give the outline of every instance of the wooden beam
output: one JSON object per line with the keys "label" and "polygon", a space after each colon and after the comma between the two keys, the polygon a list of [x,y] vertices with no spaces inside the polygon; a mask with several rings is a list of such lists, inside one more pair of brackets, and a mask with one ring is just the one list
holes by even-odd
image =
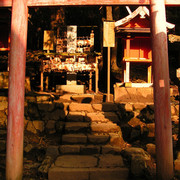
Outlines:
{"label": "wooden beam", "polygon": [[157,174],[156,178],[160,180],[168,180],[173,179],[173,154],[172,131],[171,113],[170,102],[169,72],[168,55],[167,37],[166,22],[166,18],[165,11],[164,0],[151,0],[151,4],[150,8],[151,10],[152,44],[152,54],[153,62],[152,60],[153,70],[153,76],[154,94],[155,116],[155,130],[156,148]]}
{"label": "wooden beam", "polygon": [[[75,5],[79,5],[77,6],[84,5],[148,5],[150,4],[150,0],[97,0],[99,1],[95,0],[88,1],[82,0],[27,0],[27,4],[29,7],[42,6],[58,6]],[[165,5],[170,6],[180,6],[180,0],[165,0]],[[12,0],[0,0],[0,7],[11,7],[12,5]]]}

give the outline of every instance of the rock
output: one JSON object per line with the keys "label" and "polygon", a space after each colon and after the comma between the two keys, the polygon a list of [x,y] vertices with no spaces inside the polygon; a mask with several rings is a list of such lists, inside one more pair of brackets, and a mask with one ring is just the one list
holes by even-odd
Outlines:
{"label": "rock", "polygon": [[94,132],[103,133],[118,132],[120,131],[120,127],[116,124],[111,122],[105,123],[94,123],[94,121],[91,125],[91,131]]}
{"label": "rock", "polygon": [[89,122],[66,122],[65,127],[65,132],[87,132],[91,129],[90,128]]}
{"label": "rock", "polygon": [[69,112],[69,114],[67,116],[67,121],[79,122],[83,122],[85,117],[85,112]]}
{"label": "rock", "polygon": [[80,152],[80,145],[61,145],[59,148],[60,153],[63,154],[79,154]]}
{"label": "rock", "polygon": [[27,125],[26,130],[27,130],[35,134],[39,132],[43,132],[44,130],[44,122],[42,121],[29,121]]}
{"label": "rock", "polygon": [[130,135],[130,140],[131,142],[139,139],[141,135],[141,127],[140,126],[136,126],[136,128],[133,128]]}
{"label": "rock", "polygon": [[25,107],[25,111],[27,111],[27,115],[29,116],[31,120],[36,119],[40,119],[40,115],[38,110],[37,105],[36,103],[30,103],[29,102],[28,107]]}
{"label": "rock", "polygon": [[27,93],[31,91],[31,88],[30,77],[25,77],[25,92]]}
{"label": "rock", "polygon": [[55,127],[55,125],[56,121],[49,120],[51,121],[48,121],[45,128],[48,133],[51,134],[55,133],[56,132]]}
{"label": "rock", "polygon": [[52,157],[54,160],[59,154],[59,149],[58,151],[59,147],[58,146],[54,146],[50,145],[52,146],[47,147],[46,154],[46,156]]}
{"label": "rock", "polygon": [[112,112],[114,112],[118,111],[118,107],[115,103],[105,102],[107,103],[98,104],[94,104],[92,105],[96,112],[97,111]]}
{"label": "rock", "polygon": [[123,136],[124,140],[126,140],[126,141],[130,139],[131,132],[133,128],[131,128],[133,127],[128,124],[123,124],[121,125],[121,129]]}
{"label": "rock", "polygon": [[141,148],[131,147],[129,147],[125,149],[122,151],[123,156],[127,158],[131,158],[130,159],[134,156],[136,155],[141,156],[148,156],[149,158],[149,154]]}
{"label": "rock", "polygon": [[180,159],[176,159],[174,162],[174,166],[175,170],[176,171],[180,173]]}
{"label": "rock", "polygon": [[109,122],[109,119],[106,118],[103,113],[98,112],[95,112],[91,113],[87,113],[87,115],[85,117],[85,121],[90,122],[98,122],[96,123],[101,122],[105,122],[103,123]]}
{"label": "rock", "polygon": [[0,109],[0,124],[1,126],[5,126],[7,123],[7,116],[4,111],[1,111]]}
{"label": "rock", "polygon": [[153,144],[150,143],[146,145],[147,151],[153,158],[156,158],[156,146],[157,145]]}
{"label": "rock", "polygon": [[133,104],[134,110],[141,110],[145,108],[146,108],[147,105],[144,103],[135,103]]}
{"label": "rock", "polygon": [[171,104],[171,115],[176,115],[176,110],[175,106]]}
{"label": "rock", "polygon": [[137,117],[141,119],[141,121],[145,122],[146,123],[154,123],[155,119],[154,118],[154,110],[153,109],[154,105],[153,107],[149,105],[148,104],[147,108],[146,108],[142,110],[141,111],[139,116]]}
{"label": "rock", "polygon": [[24,149],[24,150],[27,154],[29,152],[34,148],[32,144],[27,144],[27,145]]}
{"label": "rock", "polygon": [[33,121],[33,124],[36,129],[37,130],[41,132],[45,131],[44,130],[44,122],[42,121]]}
{"label": "rock", "polygon": [[98,154],[100,153],[100,146],[92,145],[81,145],[80,148],[80,153],[83,154],[87,155]]}
{"label": "rock", "polygon": [[46,96],[44,95],[40,95],[42,96],[38,96],[36,97],[37,101],[37,102],[41,102],[42,103],[46,101],[49,101],[50,99],[50,95]]}
{"label": "rock", "polygon": [[0,140],[0,152],[3,151],[7,150],[6,149],[6,141],[4,140]]}
{"label": "rock", "polygon": [[118,146],[107,145],[103,145],[105,146],[102,146],[102,154],[120,154],[122,150],[122,148]]}
{"label": "rock", "polygon": [[99,166],[100,168],[109,167],[123,167],[124,165],[123,159],[122,156],[118,155],[107,154],[105,155],[101,155],[99,158]]}
{"label": "rock", "polygon": [[55,102],[54,105],[55,103],[55,108],[61,109],[65,111],[67,111],[69,107],[69,104],[71,103],[63,102]]}
{"label": "rock", "polygon": [[55,125],[55,129],[58,133],[62,133],[63,129],[64,129],[65,123],[62,121],[56,121]]}
{"label": "rock", "polygon": [[0,104],[1,104],[0,107],[0,111],[4,110],[8,108],[8,102],[6,101],[2,101]]}
{"label": "rock", "polygon": [[89,143],[96,144],[104,144],[108,142],[110,137],[109,135],[105,135],[93,134],[89,134],[87,135],[88,141]]}
{"label": "rock", "polygon": [[140,119],[136,118],[132,118],[128,123],[131,127],[141,126],[139,127],[145,126],[145,122],[144,124]]}
{"label": "rock", "polygon": [[49,156],[46,156],[41,165],[38,169],[38,171],[40,174],[47,175],[49,169],[53,161],[53,158]]}
{"label": "rock", "polygon": [[52,112],[42,112],[42,119],[45,121],[53,120],[57,121],[60,120],[64,120],[66,116],[66,112],[64,110],[60,109],[56,109]]}
{"label": "rock", "polygon": [[125,110],[129,112],[129,111],[133,111],[133,105],[129,103],[126,103],[124,109],[125,107]]}
{"label": "rock", "polygon": [[175,105],[176,111],[178,114],[179,112],[179,104],[177,105]]}
{"label": "rock", "polygon": [[36,97],[34,96],[25,96],[25,100],[28,104],[30,102],[31,104],[31,102],[35,103],[36,101]]}
{"label": "rock", "polygon": [[149,162],[151,161],[150,157],[146,156],[138,155],[134,155],[133,157],[132,155],[131,164],[131,174],[132,172],[133,176],[138,177],[144,177],[147,170],[148,165],[148,161]]}
{"label": "rock", "polygon": [[87,143],[87,136],[84,134],[65,134],[63,135],[62,136],[62,142],[64,143],[73,144],[77,143],[78,144],[83,144]]}
{"label": "rock", "polygon": [[92,108],[91,104],[87,104],[83,103],[82,104],[78,103],[71,103],[69,106],[69,111],[74,112],[81,112],[82,111],[92,113],[90,112],[94,112],[93,108]]}
{"label": "rock", "polygon": [[42,104],[40,103],[38,103],[38,108],[40,111],[51,112],[55,109],[55,104],[51,102],[47,102]]}
{"label": "rock", "polygon": [[134,177],[144,177],[148,171],[148,167],[150,163],[151,165],[151,159],[149,154],[141,148],[132,147],[128,147],[130,148],[127,148],[122,151],[122,155],[127,159],[131,166],[131,173],[132,173]]}
{"label": "rock", "polygon": [[114,112],[105,112],[104,114],[104,118],[108,120],[109,121],[113,122],[114,123],[119,123],[120,122],[119,119],[118,115]]}
{"label": "rock", "polygon": [[155,137],[155,123],[149,123],[151,124],[147,124],[147,127],[149,131],[148,137]]}
{"label": "rock", "polygon": [[110,140],[109,144],[116,147],[120,147],[121,149],[121,150],[125,148],[127,146],[127,142],[126,144],[122,136],[121,132],[117,133],[119,134],[114,133],[110,133]]}

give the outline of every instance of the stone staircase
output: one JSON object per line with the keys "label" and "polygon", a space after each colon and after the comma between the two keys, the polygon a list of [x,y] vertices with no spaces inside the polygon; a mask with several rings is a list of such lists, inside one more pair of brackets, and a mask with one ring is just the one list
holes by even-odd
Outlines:
{"label": "stone staircase", "polygon": [[65,121],[64,132],[62,136],[61,143],[59,150],[60,155],[57,158],[54,163],[49,170],[48,175],[48,180],[123,180],[128,179],[129,170],[126,166],[120,153],[122,149],[118,146],[114,145],[113,142],[121,140],[121,133],[120,128],[117,124],[119,120],[117,113],[118,109],[117,105],[112,103],[96,104],[91,104],[71,103],[69,106],[69,111]]}

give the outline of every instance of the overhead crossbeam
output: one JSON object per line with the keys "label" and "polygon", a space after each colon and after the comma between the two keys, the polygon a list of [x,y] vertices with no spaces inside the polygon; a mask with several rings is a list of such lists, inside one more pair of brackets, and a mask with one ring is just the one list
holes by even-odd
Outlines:
{"label": "overhead crossbeam", "polygon": [[[64,6],[79,5],[77,6],[86,5],[122,5],[150,5],[150,0],[97,0],[99,1],[95,0],[88,1],[86,0],[27,0],[27,5],[28,7],[45,6]],[[165,0],[165,5],[168,6],[180,6],[180,0]],[[11,7],[12,5],[12,0],[0,0],[0,7]]]}

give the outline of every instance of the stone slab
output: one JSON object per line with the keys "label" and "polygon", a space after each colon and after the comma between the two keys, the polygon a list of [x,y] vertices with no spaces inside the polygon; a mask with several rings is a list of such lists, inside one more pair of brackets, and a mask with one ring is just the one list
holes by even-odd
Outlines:
{"label": "stone slab", "polygon": [[55,166],[49,169],[48,178],[50,180],[128,180],[129,172],[130,171],[126,168],[60,168]]}
{"label": "stone slab", "polygon": [[88,145],[84,146],[86,145],[81,145],[80,152],[81,154],[90,155],[95,154],[99,154],[101,149],[101,147],[99,146],[92,145]]}
{"label": "stone slab", "polygon": [[120,154],[122,150],[123,149],[117,146],[108,145],[104,145],[103,147],[102,145],[102,154]]}
{"label": "stone slab", "polygon": [[64,155],[60,156],[56,159],[55,164],[56,166],[66,168],[87,168],[96,167],[97,165],[98,158],[97,160],[97,158],[93,156],[83,155]]}
{"label": "stone slab", "polygon": [[88,142],[94,144],[104,144],[108,142],[110,137],[109,135],[103,135],[93,134],[89,134],[87,135],[88,139]]}
{"label": "stone slab", "polygon": [[56,85],[56,92],[62,92],[62,91],[67,93],[84,94],[85,92],[85,85]]}
{"label": "stone slab", "polygon": [[115,132],[119,132],[120,131],[120,127],[113,123],[109,122],[107,123],[92,123],[91,125],[91,129],[93,132],[106,133]]}
{"label": "stone slab", "polygon": [[108,167],[123,167],[124,165],[123,159],[121,155],[116,155],[108,154],[104,154],[106,155],[101,155],[99,158],[99,167],[103,167],[101,168]]}
{"label": "stone slab", "polygon": [[69,112],[69,114],[67,116],[67,121],[78,122],[83,122],[84,121],[85,113],[86,112]]}
{"label": "stone slab", "polygon": [[90,122],[107,122],[110,120],[106,118],[105,118],[104,114],[101,112],[102,113],[98,112],[93,112],[95,113],[87,113],[86,118],[85,116],[85,121]]}
{"label": "stone slab", "polygon": [[65,127],[65,132],[85,132],[89,130],[90,126],[88,122],[66,122]]}
{"label": "stone slab", "polygon": [[80,145],[62,145],[59,147],[60,153],[65,154],[79,154],[80,152]]}
{"label": "stone slab", "polygon": [[55,166],[51,168],[50,167],[48,174],[48,180],[89,180],[89,171],[88,173],[87,169],[77,168],[60,168]]}
{"label": "stone slab", "polygon": [[137,88],[133,87],[129,88],[123,87],[114,87],[114,101],[119,103],[120,102],[140,102],[142,103],[147,102],[151,102],[152,104],[153,100],[153,87],[149,87]]}
{"label": "stone slab", "polygon": [[95,169],[90,169],[90,175],[89,180],[128,180],[129,172],[130,171],[126,168],[99,168]]}
{"label": "stone slab", "polygon": [[79,144],[77,143],[81,144],[85,144],[87,141],[87,136],[84,134],[78,133],[80,134],[64,134],[62,137],[62,143],[73,144],[77,144],[75,143]]}
{"label": "stone slab", "polygon": [[118,107],[117,104],[109,102],[105,102],[107,103],[98,104],[94,104],[92,105],[95,110],[98,111],[111,112],[118,111]]}
{"label": "stone slab", "polygon": [[92,113],[90,112],[94,112],[94,111],[91,104],[83,103],[71,103],[69,106],[69,111],[72,112],[70,111],[75,112],[83,112],[81,111]]}

